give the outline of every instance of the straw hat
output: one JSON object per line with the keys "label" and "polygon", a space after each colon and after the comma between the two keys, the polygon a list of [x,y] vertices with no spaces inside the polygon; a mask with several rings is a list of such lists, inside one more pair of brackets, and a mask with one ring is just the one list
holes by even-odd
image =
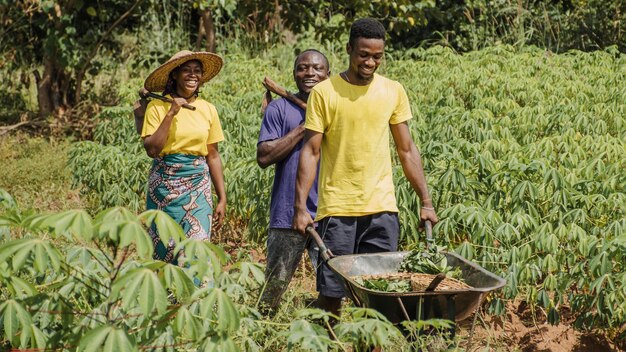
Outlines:
{"label": "straw hat", "polygon": [[169,60],[160,66],[151,73],[144,82],[144,86],[148,91],[155,92],[160,92],[165,90],[169,75],[172,70],[186,62],[192,60],[199,60],[202,64],[203,70],[203,74],[200,79],[200,83],[205,83],[212,79],[221,69],[223,62],[222,58],[215,54],[208,52],[194,52],[187,50],[182,50],[173,55]]}

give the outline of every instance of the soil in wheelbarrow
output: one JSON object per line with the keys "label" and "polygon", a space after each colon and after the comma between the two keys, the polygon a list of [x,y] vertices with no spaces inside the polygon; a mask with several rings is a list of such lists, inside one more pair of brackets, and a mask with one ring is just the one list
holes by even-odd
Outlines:
{"label": "soil in wheelbarrow", "polygon": [[[361,275],[352,277],[357,283],[367,289],[385,292],[396,292],[400,293],[413,292],[424,292],[436,276],[431,274],[399,272],[401,273],[394,273],[378,275]],[[436,286],[435,291],[444,291],[465,290],[472,287],[461,281],[453,278],[446,277]]]}

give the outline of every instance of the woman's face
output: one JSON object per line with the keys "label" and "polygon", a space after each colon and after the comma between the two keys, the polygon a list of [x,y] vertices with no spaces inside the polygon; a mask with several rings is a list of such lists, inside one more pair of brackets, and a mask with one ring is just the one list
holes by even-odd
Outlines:
{"label": "woman's face", "polygon": [[190,60],[179,66],[173,74],[173,77],[176,83],[176,90],[178,95],[184,97],[189,97],[199,88],[203,70],[201,63],[196,60]]}

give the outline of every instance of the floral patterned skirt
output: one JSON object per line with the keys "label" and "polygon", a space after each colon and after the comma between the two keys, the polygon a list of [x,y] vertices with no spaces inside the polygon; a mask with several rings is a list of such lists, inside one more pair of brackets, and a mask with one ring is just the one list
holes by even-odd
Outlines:
{"label": "floral patterned skirt", "polygon": [[[204,240],[210,240],[212,209],[212,197],[209,170],[205,157],[185,154],[171,154],[154,159],[152,167],[150,171],[147,196],[147,209],[156,209],[164,211],[180,224],[187,238],[194,238]],[[155,246],[154,258],[177,264],[177,254],[173,252],[175,245],[173,241],[165,245],[160,239],[154,225],[148,230]]]}

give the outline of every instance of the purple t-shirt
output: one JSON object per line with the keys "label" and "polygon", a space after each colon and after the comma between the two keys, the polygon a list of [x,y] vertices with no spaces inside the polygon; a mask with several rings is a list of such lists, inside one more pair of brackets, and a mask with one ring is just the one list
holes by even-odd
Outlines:
{"label": "purple t-shirt", "polygon": [[[292,228],[292,221],[294,213],[294,204],[297,169],[302,144],[301,140],[284,159],[275,164],[275,173],[270,206],[270,228]],[[258,143],[281,138],[304,122],[305,116],[305,111],[286,99],[282,98],[277,100],[273,100],[266,108],[260,131]],[[307,209],[314,219],[317,206],[317,175],[307,199]]]}

